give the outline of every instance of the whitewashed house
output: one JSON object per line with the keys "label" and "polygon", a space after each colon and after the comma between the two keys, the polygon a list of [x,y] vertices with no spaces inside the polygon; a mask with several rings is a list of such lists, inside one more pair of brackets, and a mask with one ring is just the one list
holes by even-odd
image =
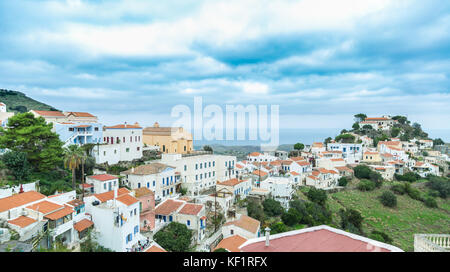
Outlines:
{"label": "whitewashed house", "polygon": [[289,209],[289,203],[292,199],[292,195],[294,194],[293,182],[292,182],[291,178],[285,177],[270,177],[265,180],[261,182],[260,188],[270,191],[272,198],[280,202],[285,209]]}
{"label": "whitewashed house", "polygon": [[235,235],[239,235],[247,239],[255,238],[260,236],[260,221],[245,215],[240,215],[238,219],[233,221],[227,222],[222,226],[222,230],[223,238],[226,238]]}
{"label": "whitewashed house", "polygon": [[86,184],[92,185],[93,190],[93,194],[94,193],[98,194],[111,191],[119,188],[119,178],[115,176],[107,174],[98,174],[100,175],[96,175],[88,176],[86,178]]}

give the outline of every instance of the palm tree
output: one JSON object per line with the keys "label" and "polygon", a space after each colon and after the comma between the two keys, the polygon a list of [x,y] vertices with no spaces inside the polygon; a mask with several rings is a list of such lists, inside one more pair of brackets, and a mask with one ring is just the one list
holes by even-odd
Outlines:
{"label": "palm tree", "polygon": [[70,145],[70,146],[64,149],[64,166],[72,171],[72,186],[75,191],[76,189],[76,183],[75,170],[83,163],[82,160],[84,153],[79,146],[75,145]]}

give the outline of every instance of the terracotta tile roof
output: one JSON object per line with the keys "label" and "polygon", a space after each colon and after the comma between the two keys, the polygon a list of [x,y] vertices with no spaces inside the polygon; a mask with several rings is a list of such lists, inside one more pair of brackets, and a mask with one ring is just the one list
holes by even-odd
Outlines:
{"label": "terracotta tile roof", "polygon": [[78,117],[95,117],[95,116],[89,113],[85,112],[65,112],[66,115],[72,115]]}
{"label": "terracotta tile roof", "polygon": [[84,202],[78,199],[74,199],[74,200],[67,202],[67,204],[72,205],[70,206],[76,207],[84,204]]}
{"label": "terracotta tile roof", "polygon": [[384,120],[390,120],[389,118],[383,117],[370,117],[369,119],[369,117],[365,119],[365,121],[369,121]]}
{"label": "terracotta tile roof", "polygon": [[135,193],[135,197],[140,198],[138,197],[149,195],[154,195],[154,192],[149,189],[145,187],[140,187],[142,188],[138,188],[133,190]]}
{"label": "terracotta tile roof", "polygon": [[294,161],[301,161],[305,160],[305,158],[301,156],[297,156],[299,157],[291,157],[290,159]]}
{"label": "terracotta tile roof", "polygon": [[[105,202],[114,198],[114,190],[98,194],[94,194],[95,197],[101,202]],[[117,195],[118,197],[125,194],[129,194],[130,192],[128,189],[124,188],[119,188],[118,191]]]}
{"label": "terracotta tile roof", "polygon": [[87,219],[82,219],[82,220],[74,224],[74,229],[80,232],[94,225],[95,224],[91,221]]}
{"label": "terracotta tile roof", "polygon": [[121,172],[122,175],[149,175],[159,173],[163,171],[168,168],[174,168],[175,170],[175,167],[160,163],[149,163],[151,164],[141,165],[139,166],[128,170]]}
{"label": "terracotta tile roof", "polygon": [[308,166],[311,164],[309,162],[305,161],[297,161],[299,162],[295,162],[300,166]]}
{"label": "terracotta tile roof", "polygon": [[245,242],[248,240],[243,237],[238,235],[235,235],[228,237],[221,240],[214,250],[221,248],[228,250],[230,252],[240,252],[239,247],[240,246]]}
{"label": "terracotta tile roof", "polygon": [[136,198],[128,194],[124,194],[116,198],[117,201],[119,201],[127,206],[129,206],[135,203],[136,203],[140,201]]}
{"label": "terracotta tile roof", "polygon": [[315,170],[313,172],[312,170],[312,175],[315,176],[319,176],[320,172]]}
{"label": "terracotta tile roof", "polygon": [[256,170],[252,172],[252,174],[262,177],[267,175],[268,173],[265,172],[260,170]]}
{"label": "terracotta tile roof", "polygon": [[240,169],[241,169],[245,166],[239,165],[241,164],[236,164],[236,167]]}
{"label": "terracotta tile roof", "polygon": [[64,206],[64,208],[49,214],[45,215],[44,217],[49,219],[52,220],[56,220],[68,215],[74,212],[75,211],[71,208],[67,206]]}
{"label": "terracotta tile roof", "polygon": [[118,177],[112,175],[106,174],[98,174],[100,175],[96,175],[88,176],[88,178],[89,178],[101,181],[106,181],[111,180],[118,179]]}
{"label": "terracotta tile roof", "polygon": [[119,125],[110,126],[106,126],[103,128],[110,129],[141,129],[143,128],[137,125],[121,124],[117,124]]}
{"label": "terracotta tile roof", "polygon": [[345,166],[341,166],[343,167],[335,167],[338,171],[342,171],[353,172],[355,171]]}
{"label": "terracotta tile roof", "polygon": [[39,115],[45,117],[65,117],[65,116],[62,112],[58,111],[48,111],[36,110],[32,110],[35,112]]}
{"label": "terracotta tile roof", "polygon": [[289,160],[284,160],[280,162],[282,163],[280,164],[285,165],[290,165],[295,161]]}
{"label": "terracotta tile roof", "polygon": [[316,147],[321,148],[324,146],[322,142],[314,142],[312,145],[312,147]]}
{"label": "terracotta tile roof", "polygon": [[21,228],[27,227],[28,226],[33,223],[37,222],[37,220],[31,218],[26,216],[19,216],[18,218],[11,220],[8,221],[8,223],[18,226]]}
{"label": "terracotta tile roof", "polygon": [[393,157],[393,155],[389,153],[383,153],[382,156],[387,157]]}
{"label": "terracotta tile roof", "polygon": [[253,152],[248,155],[248,156],[252,157],[256,157],[262,155],[261,153],[257,152]]}
{"label": "terracotta tile roof", "polygon": [[38,192],[34,191],[30,191],[22,193],[3,198],[0,199],[0,212],[6,211],[11,209],[25,205],[29,203],[37,201],[45,198],[46,197],[42,194]]}
{"label": "terracotta tile roof", "polygon": [[218,185],[229,186],[234,186],[239,184],[243,181],[240,181],[236,178],[232,178],[234,179],[230,179],[222,182],[217,183]]}
{"label": "terracotta tile roof", "polygon": [[64,206],[45,200],[43,201],[42,201],[26,207],[27,208],[32,210],[37,211],[40,213],[46,214],[60,209]]}
{"label": "terracotta tile roof", "polygon": [[181,214],[193,215],[197,215],[203,208],[205,206],[198,204],[186,203],[179,212]]}
{"label": "terracotta tile roof", "polygon": [[178,201],[170,199],[168,199],[158,205],[155,209],[155,214],[158,215],[169,215],[178,210],[185,202],[183,201]]}
{"label": "terracotta tile roof", "polygon": [[156,245],[152,245],[150,248],[145,251],[146,252],[167,252],[167,251],[160,247]]}
{"label": "terracotta tile roof", "polygon": [[336,158],[332,159],[329,159],[334,162],[340,161],[344,161],[344,159],[340,158]]}
{"label": "terracotta tile roof", "polygon": [[290,175],[297,176],[300,174],[294,171],[289,172],[292,174]]}
{"label": "terracotta tile roof", "polygon": [[416,161],[415,166],[419,166],[419,167],[424,165],[426,163],[424,163],[420,161]]}
{"label": "terracotta tile roof", "polygon": [[309,176],[307,177],[314,180],[317,180],[317,177],[311,175]]}
{"label": "terracotta tile roof", "polygon": [[250,239],[247,243],[240,247],[240,250],[244,252],[379,252],[402,251],[395,247],[370,239],[364,237],[328,227],[318,226],[297,231],[293,231],[285,233],[276,234],[271,236],[269,246],[265,246],[265,238],[260,239],[256,238],[254,243],[249,243]]}
{"label": "terracotta tile roof", "polygon": [[81,183],[81,187],[86,188],[84,189],[94,187],[93,185],[87,183],[83,183],[82,185]]}
{"label": "terracotta tile roof", "polygon": [[260,221],[245,215],[241,215],[241,217],[237,220],[225,223],[224,226],[233,225],[248,231],[252,233],[256,233],[257,232],[259,227],[260,227]]}
{"label": "terracotta tile roof", "polygon": [[270,162],[270,165],[276,166],[281,165],[281,161],[278,160]]}

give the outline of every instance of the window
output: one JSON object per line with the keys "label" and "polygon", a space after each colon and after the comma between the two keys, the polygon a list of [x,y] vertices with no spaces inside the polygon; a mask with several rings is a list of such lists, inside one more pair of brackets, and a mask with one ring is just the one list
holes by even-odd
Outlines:
{"label": "window", "polygon": [[213,161],[213,168],[215,165],[215,161]]}
{"label": "window", "polygon": [[142,187],[141,186],[140,182],[139,184],[138,182],[138,188]]}
{"label": "window", "polygon": [[104,183],[104,189],[106,189],[106,183]]}
{"label": "window", "polygon": [[140,151],[140,147],[137,147],[137,151]]}
{"label": "window", "polygon": [[205,169],[207,167],[207,163],[205,161],[204,165]]}
{"label": "window", "polygon": [[184,171],[187,171],[187,165],[184,165]]}
{"label": "window", "polygon": [[125,137],[123,137],[123,143],[125,143]]}
{"label": "window", "polygon": [[138,233],[139,232],[139,228],[140,227],[136,226],[134,228],[134,234]]}
{"label": "window", "polygon": [[190,226],[190,220],[187,220],[187,225]]}
{"label": "window", "polygon": [[134,215],[138,214],[137,213],[137,209],[135,207],[134,211]]}
{"label": "window", "polygon": [[126,152],[129,152],[131,150],[128,148],[126,148]]}
{"label": "window", "polygon": [[211,162],[209,162],[209,167],[211,167]]}
{"label": "window", "polygon": [[198,164],[196,164],[195,167],[196,171],[198,168]]}
{"label": "window", "polygon": [[153,187],[155,187],[156,183],[156,181],[153,181]]}
{"label": "window", "polygon": [[234,230],[231,229],[230,232],[231,236],[232,235],[234,234]]}
{"label": "window", "polygon": [[99,131],[99,128],[97,127],[94,128],[95,131]]}
{"label": "window", "polygon": [[151,187],[150,186],[150,183],[148,181],[147,183],[147,188]]}
{"label": "window", "polygon": [[74,131],[74,128],[72,127],[67,130],[71,131]]}

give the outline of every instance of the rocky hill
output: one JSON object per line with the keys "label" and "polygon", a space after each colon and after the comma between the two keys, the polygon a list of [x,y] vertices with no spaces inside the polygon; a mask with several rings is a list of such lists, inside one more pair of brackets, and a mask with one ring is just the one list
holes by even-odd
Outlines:
{"label": "rocky hill", "polygon": [[0,89],[0,101],[7,105],[7,111],[18,113],[26,112],[33,109],[36,110],[58,110],[53,107],[43,103],[35,100],[27,96],[23,93],[16,91]]}

